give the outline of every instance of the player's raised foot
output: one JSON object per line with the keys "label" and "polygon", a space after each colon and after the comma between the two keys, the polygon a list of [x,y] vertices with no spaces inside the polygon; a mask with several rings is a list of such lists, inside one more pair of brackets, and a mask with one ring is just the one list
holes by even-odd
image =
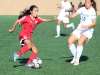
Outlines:
{"label": "player's raised foot", "polygon": [[15,51],[14,54],[14,62],[16,62],[16,61],[19,57],[19,56]]}
{"label": "player's raised foot", "polygon": [[74,64],[76,66],[80,65],[79,64],[79,61],[75,61]]}
{"label": "player's raised foot", "polygon": [[32,68],[33,67],[32,64],[28,64],[28,66],[26,63],[25,67]]}
{"label": "player's raised foot", "polygon": [[73,60],[69,63],[74,64],[75,63],[75,59],[73,57]]}
{"label": "player's raised foot", "polygon": [[61,35],[57,35],[57,36],[54,37],[56,38],[61,37],[59,36]]}
{"label": "player's raised foot", "polygon": [[74,23],[71,23],[73,29],[75,29]]}

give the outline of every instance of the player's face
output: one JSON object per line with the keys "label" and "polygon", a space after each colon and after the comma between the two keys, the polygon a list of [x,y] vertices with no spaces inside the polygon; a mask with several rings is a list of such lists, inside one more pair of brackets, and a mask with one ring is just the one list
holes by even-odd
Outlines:
{"label": "player's face", "polygon": [[35,17],[37,17],[38,12],[38,8],[34,8],[31,12],[30,10],[32,16]]}
{"label": "player's face", "polygon": [[87,9],[91,8],[91,6],[93,3],[89,0],[85,0],[85,5]]}
{"label": "player's face", "polygon": [[67,0],[64,0],[65,3]]}

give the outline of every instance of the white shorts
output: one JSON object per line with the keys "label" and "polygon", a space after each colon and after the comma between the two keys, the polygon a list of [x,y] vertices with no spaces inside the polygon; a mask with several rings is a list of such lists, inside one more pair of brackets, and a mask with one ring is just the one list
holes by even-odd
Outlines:
{"label": "white shorts", "polygon": [[71,33],[75,35],[77,35],[75,36],[79,39],[83,33],[87,38],[88,38],[88,39],[87,43],[92,37],[94,29],[88,29],[84,30],[76,29]]}
{"label": "white shorts", "polygon": [[62,23],[69,23],[69,18],[65,17],[66,13],[62,12],[61,11],[57,18],[58,19],[62,21],[64,22]]}

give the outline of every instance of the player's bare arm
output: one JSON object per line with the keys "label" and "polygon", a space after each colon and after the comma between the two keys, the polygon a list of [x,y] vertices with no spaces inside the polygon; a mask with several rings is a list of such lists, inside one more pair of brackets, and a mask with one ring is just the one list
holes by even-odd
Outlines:
{"label": "player's bare arm", "polygon": [[96,26],[96,20],[94,20],[93,19],[92,24],[88,25],[82,25],[81,28],[83,29],[90,28]]}
{"label": "player's bare arm", "polygon": [[75,13],[70,15],[66,14],[65,17],[72,18],[77,17],[75,16],[79,15],[77,12]]}
{"label": "player's bare arm", "polygon": [[56,16],[55,15],[53,19],[45,19],[45,22],[51,22],[56,20]]}
{"label": "player's bare arm", "polygon": [[57,7],[60,9],[62,9],[62,7],[60,6]]}
{"label": "player's bare arm", "polygon": [[11,34],[15,29],[18,23],[18,20],[16,20],[11,30],[10,28],[9,31]]}

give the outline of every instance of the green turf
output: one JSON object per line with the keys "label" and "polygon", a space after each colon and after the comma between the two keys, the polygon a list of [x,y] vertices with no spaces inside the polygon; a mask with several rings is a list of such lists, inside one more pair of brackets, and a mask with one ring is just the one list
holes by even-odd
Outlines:
{"label": "green turf", "polygon": [[[32,39],[34,43],[37,47],[39,51],[38,56],[39,57],[42,59],[43,63],[43,64],[42,68],[38,69],[27,68],[24,66],[27,61],[29,56],[30,56],[31,52],[32,51],[30,51],[25,54],[21,56],[20,56],[19,60],[15,63],[13,61],[13,53],[17,51],[19,51],[20,47],[18,37],[19,33],[21,29],[21,26],[18,25],[13,33],[11,35],[8,31],[12,26],[14,22],[17,18],[17,16],[0,16],[0,61],[0,75],[100,75],[100,38],[100,23],[99,18],[100,20],[100,16],[98,16],[97,21],[97,25],[95,28],[94,34],[93,38],[88,42],[90,43],[84,44],[84,50],[81,59],[80,65],[78,66],[74,66],[69,63],[72,58],[72,56],[68,48],[67,40],[70,35],[70,34],[73,30],[71,28],[69,29],[64,29],[62,25],[61,26],[61,36],[60,38],[56,38],[54,37],[56,34],[56,25],[57,21],[48,23],[43,23],[36,28],[34,33],[32,37]],[[79,21],[79,17],[77,17],[69,21],[75,23],[76,28]],[[53,18],[53,16],[42,16],[40,17],[47,18]],[[77,44],[76,42],[75,44]]]}

